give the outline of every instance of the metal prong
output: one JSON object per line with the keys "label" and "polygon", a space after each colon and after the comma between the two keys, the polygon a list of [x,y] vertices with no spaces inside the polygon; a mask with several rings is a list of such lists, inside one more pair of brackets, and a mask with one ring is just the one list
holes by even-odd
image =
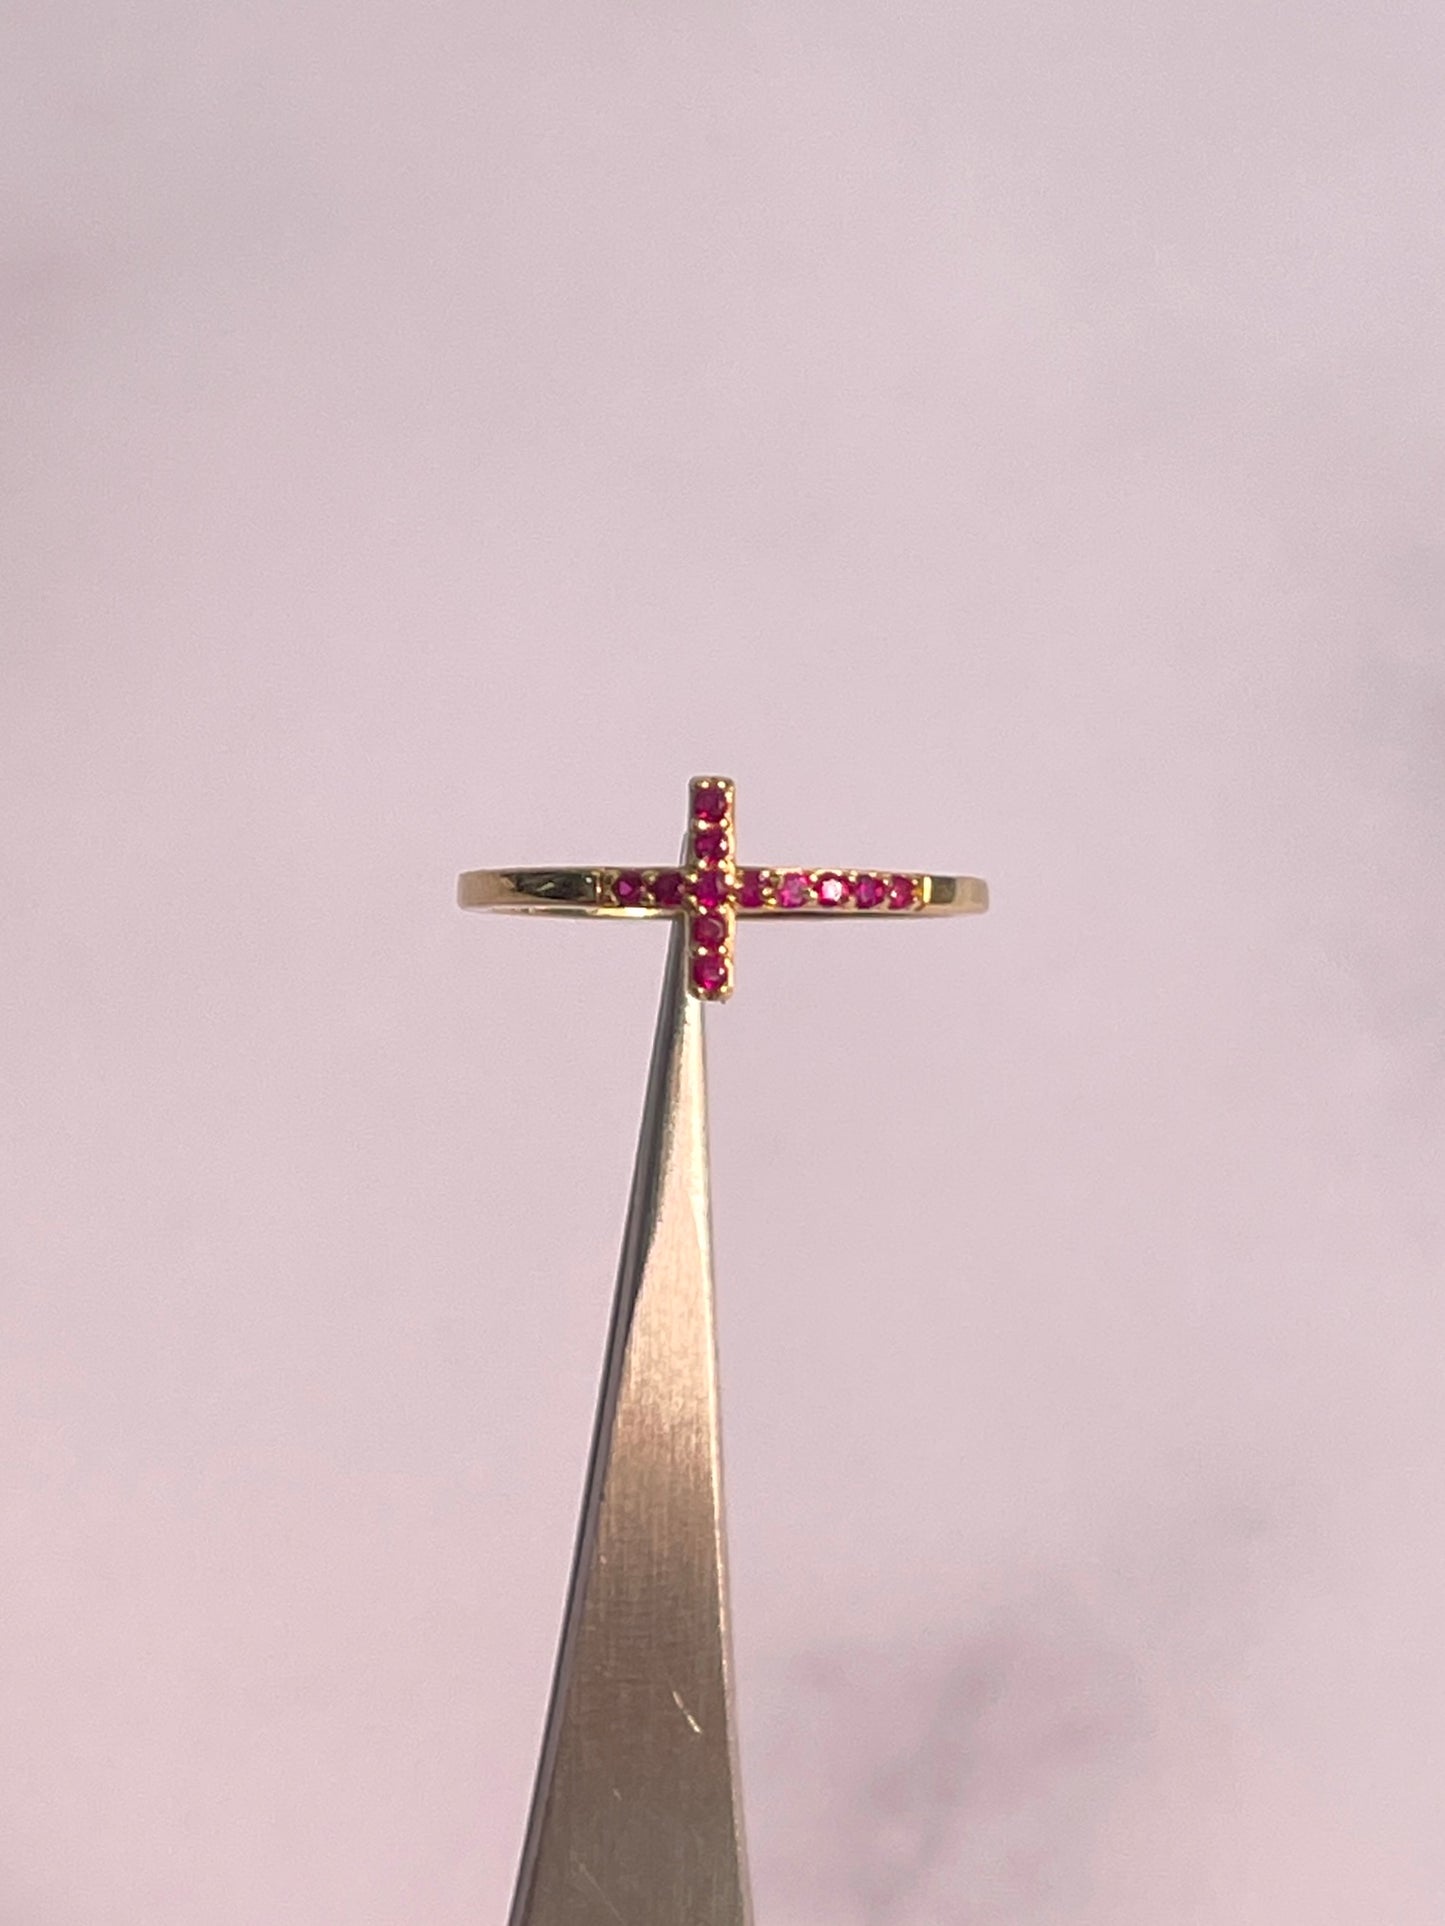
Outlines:
{"label": "metal prong", "polygon": [[509,1926],[748,1926],[751,1919],[742,1831],[731,1679],[717,1394],[706,1119],[703,1003],[686,993],[687,937],[680,921],[673,928],[648,1084],[580,1533],[537,1784]]}

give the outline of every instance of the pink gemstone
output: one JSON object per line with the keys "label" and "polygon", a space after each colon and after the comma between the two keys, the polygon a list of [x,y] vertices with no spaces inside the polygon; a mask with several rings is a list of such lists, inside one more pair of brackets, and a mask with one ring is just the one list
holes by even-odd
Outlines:
{"label": "pink gemstone", "polygon": [[888,891],[888,904],[891,909],[905,909],[912,908],[916,899],[916,886],[912,877],[896,873],[891,880]]}
{"label": "pink gemstone", "polygon": [[812,899],[812,886],[806,874],[799,872],[786,872],[777,885],[777,902],[783,908],[794,909],[806,906]]}
{"label": "pink gemstone", "polygon": [[708,822],[720,822],[726,817],[728,804],[727,791],[719,785],[706,784],[698,787],[693,791],[692,806],[694,815]]}
{"label": "pink gemstone", "polygon": [[695,903],[706,909],[718,909],[730,899],[730,883],[726,872],[719,870],[703,870],[689,881],[688,889]]}
{"label": "pink gemstone", "polygon": [[729,968],[727,959],[724,955],[714,952],[699,954],[693,958],[691,973],[694,986],[705,995],[716,995],[728,984]]}
{"label": "pink gemstone", "polygon": [[623,906],[634,906],[642,903],[646,893],[645,880],[641,872],[628,872],[618,873],[613,886],[613,892],[616,902]]}
{"label": "pink gemstone", "polygon": [[677,907],[682,901],[684,889],[684,878],[680,871],[671,870],[658,872],[653,881],[651,892],[653,903],[660,907]]}
{"label": "pink gemstone", "polygon": [[693,847],[696,860],[702,864],[716,864],[724,861],[728,853],[728,839],[720,829],[702,829],[694,832]]}
{"label": "pink gemstone", "polygon": [[856,883],[854,894],[857,906],[861,909],[872,909],[882,904],[887,896],[887,886],[883,878],[875,875],[865,875],[859,877]]}
{"label": "pink gemstone", "polygon": [[692,923],[691,933],[694,943],[705,948],[718,948],[726,942],[728,932],[726,919],[718,914],[708,913],[697,916]]}
{"label": "pink gemstone", "polygon": [[742,873],[740,900],[744,909],[758,909],[764,905],[765,895],[762,871],[755,869],[745,869]]}
{"label": "pink gemstone", "polygon": [[836,873],[828,873],[819,877],[817,884],[817,898],[824,907],[837,907],[846,903],[850,894],[850,887],[846,878]]}

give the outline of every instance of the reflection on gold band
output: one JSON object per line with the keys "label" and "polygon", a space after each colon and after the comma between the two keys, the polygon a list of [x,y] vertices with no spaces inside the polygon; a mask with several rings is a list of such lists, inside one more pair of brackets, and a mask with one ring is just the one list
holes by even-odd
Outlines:
{"label": "reflection on gold band", "polygon": [[[988,885],[980,878],[912,872],[856,871],[828,869],[796,870],[775,867],[759,872],[765,880],[763,901],[735,905],[738,916],[862,915],[870,920],[914,914],[953,915],[982,913],[989,905]],[[616,878],[636,874],[643,879],[645,897],[650,895],[657,878],[673,874],[668,870],[619,871],[613,867],[471,870],[458,877],[458,903],[465,909],[640,919],[679,915],[682,906],[646,900],[620,903],[615,898]],[[875,907],[859,909],[855,894],[860,877],[890,880],[896,874],[915,886],[911,905],[891,910],[885,900]],[[817,897],[818,880],[842,876],[850,891],[839,903],[823,903]],[[810,898],[798,904],[778,901],[782,878],[804,877]]]}

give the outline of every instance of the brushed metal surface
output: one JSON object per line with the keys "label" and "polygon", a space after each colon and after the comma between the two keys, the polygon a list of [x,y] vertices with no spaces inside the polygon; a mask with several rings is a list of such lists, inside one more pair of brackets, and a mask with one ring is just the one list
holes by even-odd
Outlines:
{"label": "brushed metal surface", "polygon": [[742,1830],[731,1685],[716,1375],[702,1002],[685,994],[685,931],[673,931],[654,1047],[580,1534],[540,1767],[509,1926],[748,1926],[751,1918]]}

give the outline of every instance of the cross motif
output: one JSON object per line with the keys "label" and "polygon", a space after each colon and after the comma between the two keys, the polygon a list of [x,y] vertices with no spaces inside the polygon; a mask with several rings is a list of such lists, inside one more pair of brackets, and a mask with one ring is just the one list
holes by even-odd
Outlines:
{"label": "cross motif", "polygon": [[684,979],[689,996],[705,1001],[724,1001],[732,992],[736,918],[766,916],[924,914],[930,916],[978,913],[988,908],[988,886],[975,877],[866,869],[744,868],[737,863],[735,843],[735,784],[723,777],[698,777],[690,784],[688,828],[681,868],[560,867],[467,871],[458,878],[458,902],[465,908],[523,913],[616,918],[683,918],[687,937]]}
{"label": "cross motif", "polygon": [[599,880],[603,903],[621,910],[681,912],[688,920],[689,952],[688,985],[693,995],[708,1001],[724,1001],[732,992],[735,921],[737,913],[797,915],[811,911],[904,912],[926,907],[932,878],[916,874],[878,871],[741,868],[735,856],[735,784],[726,778],[698,777],[690,785],[686,868],[680,869],[603,871]]}

